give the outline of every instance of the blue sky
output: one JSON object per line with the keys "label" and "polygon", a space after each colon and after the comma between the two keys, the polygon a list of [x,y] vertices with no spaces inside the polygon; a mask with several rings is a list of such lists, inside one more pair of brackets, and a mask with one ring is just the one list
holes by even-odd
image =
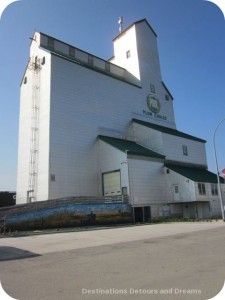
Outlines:
{"label": "blue sky", "polygon": [[[0,115],[0,191],[16,190],[17,155],[18,137],[20,84],[29,56],[30,38],[34,31],[40,31],[55,37],[75,46],[105,59],[110,58],[113,53],[112,40],[118,33],[118,19],[121,14],[124,18],[125,27],[140,19],[146,18],[158,35],[158,43],[162,75],[164,81],[174,97],[175,116],[178,130],[182,131],[207,140],[206,148],[208,160],[209,170],[216,172],[212,141],[214,129],[220,120],[225,117],[225,21],[222,13],[218,7],[212,3],[201,0],[23,0],[13,3],[6,8],[0,20],[0,100],[1,104]],[[225,121],[219,127],[216,137],[216,145],[220,170],[225,168]]]}

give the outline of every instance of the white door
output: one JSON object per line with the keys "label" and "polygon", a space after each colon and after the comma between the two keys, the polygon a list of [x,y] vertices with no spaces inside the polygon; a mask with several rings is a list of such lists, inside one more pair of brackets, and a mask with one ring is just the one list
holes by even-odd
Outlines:
{"label": "white door", "polygon": [[103,192],[104,196],[112,196],[121,195],[121,186],[120,175],[120,171],[113,171],[115,172],[104,173],[103,176]]}

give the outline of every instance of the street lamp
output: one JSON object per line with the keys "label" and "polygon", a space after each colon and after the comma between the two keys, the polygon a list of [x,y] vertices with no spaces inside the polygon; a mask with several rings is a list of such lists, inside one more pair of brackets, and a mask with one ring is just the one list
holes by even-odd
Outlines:
{"label": "street lamp", "polygon": [[135,216],[134,201],[132,198],[133,198],[132,196],[131,189],[130,178],[131,180],[130,175],[130,171],[128,159],[128,154],[129,150],[125,150],[126,156],[128,176],[128,180],[129,192],[130,204],[131,202],[132,208],[133,220],[134,224],[136,223]]}
{"label": "street lamp", "polygon": [[218,189],[220,200],[222,216],[223,221],[225,222],[225,217],[224,210],[225,208],[223,202],[222,193],[221,189],[219,171],[217,155],[215,143],[215,137],[217,130],[223,121],[225,121],[225,118],[223,118],[218,124],[215,129],[213,137],[213,141],[214,149],[215,159],[217,171],[217,175]]}

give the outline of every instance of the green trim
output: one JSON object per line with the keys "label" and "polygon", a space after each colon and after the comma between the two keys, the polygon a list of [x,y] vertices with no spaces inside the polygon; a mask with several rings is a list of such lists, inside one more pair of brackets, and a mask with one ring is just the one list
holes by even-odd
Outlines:
{"label": "green trim", "polygon": [[165,156],[157,153],[146,148],[132,141],[116,138],[106,136],[98,135],[99,139],[109,144],[114,147],[123,152],[131,155],[135,155],[149,157],[157,158],[161,159],[165,159]]}
{"label": "green trim", "polygon": [[[217,183],[217,175],[205,169],[196,168],[190,167],[192,168],[187,167],[172,165],[165,164],[165,167],[187,178],[195,182],[212,183]],[[221,176],[220,178],[220,182],[224,184],[224,180]]]}
{"label": "green trim", "polygon": [[135,119],[133,119],[133,123],[134,122],[140,125],[156,130],[161,132],[164,133],[171,135],[180,137],[191,140],[197,141],[202,143],[206,143],[206,141],[204,140],[190,135],[179,131],[178,130],[166,127],[154,124],[139,120]]}

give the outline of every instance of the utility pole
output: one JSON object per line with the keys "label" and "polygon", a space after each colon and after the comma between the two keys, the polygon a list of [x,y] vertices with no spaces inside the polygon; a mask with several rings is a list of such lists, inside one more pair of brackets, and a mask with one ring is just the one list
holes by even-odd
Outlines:
{"label": "utility pole", "polygon": [[219,173],[220,175],[218,164],[217,154],[216,150],[215,139],[216,133],[219,127],[224,120],[225,122],[225,118],[223,118],[218,124],[215,129],[214,131],[213,140],[214,150],[215,158],[217,173],[218,190],[220,200],[222,216],[223,221],[225,222],[225,215],[224,211],[225,209],[222,196],[222,193],[220,181],[220,177]]}

